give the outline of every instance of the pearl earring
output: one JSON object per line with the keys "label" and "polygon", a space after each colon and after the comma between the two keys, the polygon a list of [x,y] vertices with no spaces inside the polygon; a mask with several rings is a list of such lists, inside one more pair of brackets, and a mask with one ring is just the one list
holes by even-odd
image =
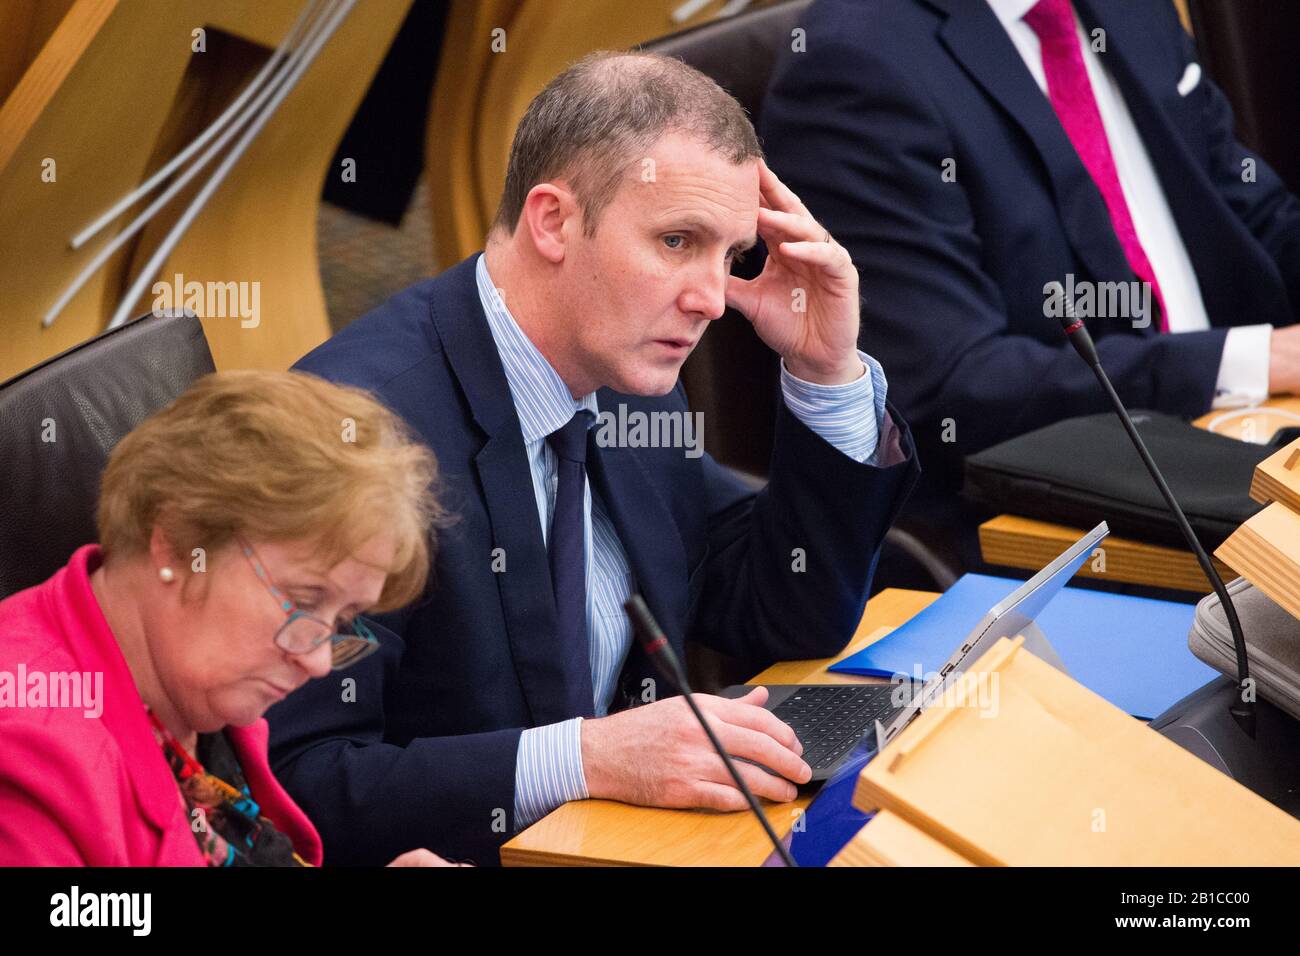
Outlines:
{"label": "pearl earring", "polygon": [[175,574],[172,568],[168,566],[162,566],[158,572],[158,576],[163,583],[170,584],[175,580]]}

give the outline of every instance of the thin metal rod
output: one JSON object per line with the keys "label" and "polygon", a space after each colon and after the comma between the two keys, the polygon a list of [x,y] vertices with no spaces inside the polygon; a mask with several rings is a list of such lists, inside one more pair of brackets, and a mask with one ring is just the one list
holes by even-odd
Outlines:
{"label": "thin metal rod", "polygon": [[[43,325],[48,328],[67,305],[104,263],[138,232],[219,154],[226,145],[250,120],[256,119],[263,106],[275,93],[278,87],[289,77],[315,37],[319,35],[325,24],[324,20],[316,19],[309,27],[303,39],[304,46],[295,50],[272,78],[245,108],[233,124],[229,125],[196,161],[187,168],[133,220],[98,251],[67,287],[43,317]],[[344,0],[325,0],[335,7]],[[326,7],[322,9],[327,13],[332,7]]]}
{"label": "thin metal rod", "polygon": [[74,237],[70,243],[72,249],[79,249],[124,211],[159,185],[224,128],[254,94],[258,92],[272,72],[298,42],[305,26],[321,6],[322,0],[308,0],[294,23],[272,55],[231,104],[207,128],[148,179],[122,198]]}
{"label": "thin metal rod", "polygon": [[134,303],[193,221],[289,93],[355,5],[357,0],[341,0],[325,25],[308,46],[294,71],[276,92],[268,106],[250,125],[233,149],[228,153],[152,256],[122,300],[107,328],[114,329],[127,321]]}

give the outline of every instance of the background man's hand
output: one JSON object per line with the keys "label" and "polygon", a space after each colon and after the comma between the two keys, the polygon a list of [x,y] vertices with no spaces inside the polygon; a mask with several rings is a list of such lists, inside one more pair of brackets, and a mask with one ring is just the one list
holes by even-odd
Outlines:
{"label": "background man's hand", "polygon": [[1269,358],[1269,380],[1268,389],[1270,394],[1291,394],[1300,393],[1300,324],[1281,328],[1274,328],[1270,335]]}
{"label": "background man's hand", "polygon": [[[584,720],[581,725],[582,761],[590,796],[649,806],[741,810],[748,805],[683,698],[677,696],[601,718]],[[693,697],[728,754],[759,762],[788,778],[776,777],[751,764],[738,762],[737,769],[755,795],[779,802],[793,800],[798,792],[791,780],[803,783],[811,778],[811,770],[799,756],[803,749],[791,728],[761,706],[767,700],[767,688],[756,688],[738,701],[699,693]]]}
{"label": "background man's hand", "polygon": [[726,295],[727,304],[745,314],[762,340],[785,360],[786,368],[796,377],[820,384],[840,384],[856,380],[865,372],[857,353],[859,318],[858,274],[847,251],[833,240],[792,191],[760,160],[760,205],[757,228],[769,251],[763,272],[752,281],[729,276]]}

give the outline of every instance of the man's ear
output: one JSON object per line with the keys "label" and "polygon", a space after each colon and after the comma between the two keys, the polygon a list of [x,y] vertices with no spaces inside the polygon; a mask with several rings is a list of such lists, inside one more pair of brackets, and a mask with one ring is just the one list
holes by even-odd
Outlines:
{"label": "man's ear", "polygon": [[520,225],[525,229],[539,255],[551,263],[558,264],[564,260],[568,244],[581,229],[581,209],[571,191],[562,183],[540,183],[532,188],[526,197],[522,212]]}

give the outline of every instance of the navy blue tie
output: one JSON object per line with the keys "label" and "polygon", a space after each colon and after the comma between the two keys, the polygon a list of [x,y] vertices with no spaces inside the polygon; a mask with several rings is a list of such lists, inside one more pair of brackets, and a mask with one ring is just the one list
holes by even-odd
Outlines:
{"label": "navy blue tie", "polygon": [[[584,410],[577,412],[568,423],[546,438],[557,458],[557,488],[548,544],[548,555],[557,615],[557,625],[566,673],[575,677],[590,672],[586,613],[585,537],[584,504],[586,481],[585,465],[590,414]],[[582,704],[580,715],[591,716],[595,707],[589,696]],[[579,686],[586,683],[579,678]]]}

